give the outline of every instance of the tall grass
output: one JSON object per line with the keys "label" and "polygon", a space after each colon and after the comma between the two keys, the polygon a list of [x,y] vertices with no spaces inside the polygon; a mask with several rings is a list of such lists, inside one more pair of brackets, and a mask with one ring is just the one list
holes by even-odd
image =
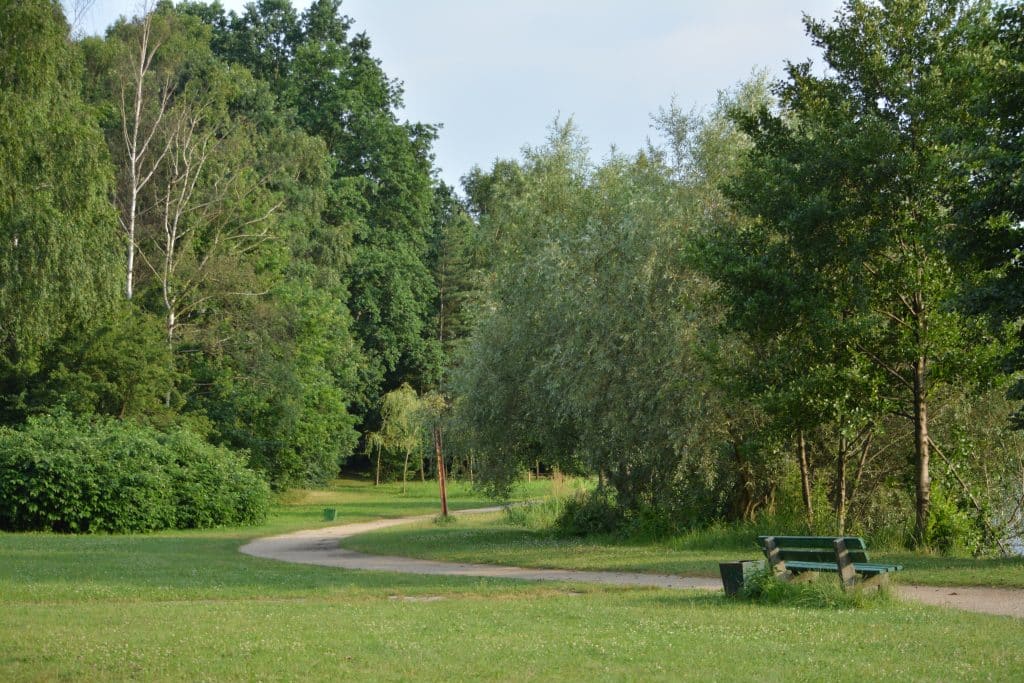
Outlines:
{"label": "tall grass", "polygon": [[541,500],[510,506],[505,509],[506,520],[510,525],[536,531],[554,531],[571,497],[564,495],[559,496],[550,496]]}
{"label": "tall grass", "polygon": [[740,596],[744,599],[764,604],[823,609],[861,609],[890,603],[892,599],[890,591],[884,586],[874,590],[849,589],[844,591],[835,574],[822,574],[801,582],[788,582],[779,580],[769,568],[747,579]]}

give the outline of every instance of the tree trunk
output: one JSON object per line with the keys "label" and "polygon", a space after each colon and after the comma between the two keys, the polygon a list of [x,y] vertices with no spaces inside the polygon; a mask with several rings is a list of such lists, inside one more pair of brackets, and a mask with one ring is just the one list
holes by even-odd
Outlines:
{"label": "tree trunk", "polygon": [[[166,144],[161,151],[149,149],[169,107],[173,90],[170,79],[165,80],[156,94],[151,95],[156,103],[155,118],[147,124],[144,120],[145,81],[161,43],[151,35],[153,3],[147,1],[139,8],[144,17],[139,36],[137,59],[133,58],[129,76],[120,80],[120,117],[128,174],[128,206],[119,201],[122,226],[125,230],[128,238],[125,291],[127,300],[133,299],[135,259],[137,249],[136,228],[140,212],[138,204],[140,193],[153,177],[168,151]],[[84,6],[89,3],[84,0],[79,0],[78,4]],[[147,161],[155,156],[149,163],[149,169],[145,168]]]}
{"label": "tree trunk", "polygon": [[737,477],[733,494],[732,507],[732,515],[734,520],[749,521],[753,516],[758,504],[753,494],[754,483],[751,479],[749,469],[743,458],[739,443],[733,440],[731,447],[735,464]]}
{"label": "tree trunk", "polygon": [[845,534],[847,499],[846,473],[847,465],[846,461],[848,448],[847,440],[845,436],[840,436],[837,457],[836,482],[835,485],[835,510],[837,521],[837,532],[839,536]]}
{"label": "tree trunk", "polygon": [[404,495],[407,491],[407,479],[408,467],[411,451],[406,450],[405,455],[405,459],[403,469],[403,487],[402,492]]}
{"label": "tree trunk", "polygon": [[930,503],[930,477],[929,472],[930,444],[927,420],[927,360],[922,356],[915,361],[913,389],[916,470],[916,523],[914,537],[916,545],[923,546],[926,542]]}
{"label": "tree trunk", "polygon": [[433,432],[433,438],[434,446],[437,462],[437,472],[442,512],[443,517],[448,517],[448,507],[446,485],[446,472],[443,455],[442,440],[442,435],[440,425],[435,425]]}
{"label": "tree trunk", "polygon": [[126,272],[126,298],[131,300],[134,292],[134,284],[133,280],[135,253],[135,215],[137,208],[137,194],[134,187],[132,189],[130,203],[130,215],[128,227],[126,228],[128,235],[128,248]]}
{"label": "tree trunk", "polygon": [[857,469],[848,492],[848,500],[854,501],[859,490],[863,477],[868,455],[873,437],[873,433],[868,432],[861,445],[861,450],[857,465]]}
{"label": "tree trunk", "polygon": [[798,454],[800,469],[803,500],[804,502],[807,525],[809,532],[813,527],[814,519],[809,464],[807,455],[806,442],[802,428],[798,433]]}
{"label": "tree trunk", "polygon": [[381,478],[381,446],[377,446],[377,451],[376,473],[375,480],[375,486],[379,486]]}

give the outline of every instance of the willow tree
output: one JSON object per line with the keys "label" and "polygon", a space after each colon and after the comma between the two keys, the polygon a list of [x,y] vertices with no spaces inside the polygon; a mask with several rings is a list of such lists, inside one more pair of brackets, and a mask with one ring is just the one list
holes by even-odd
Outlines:
{"label": "willow tree", "polygon": [[688,247],[711,208],[698,172],[659,147],[630,156],[616,155],[600,165],[590,163],[587,148],[571,125],[555,127],[547,145],[526,151],[519,172],[506,174],[507,165],[497,165],[490,179],[477,172],[472,178],[474,194],[482,209],[481,232],[490,239],[494,274],[457,375],[456,413],[471,435],[469,445],[479,456],[480,478],[501,492],[537,459],[563,470],[597,474],[609,499],[621,514],[644,514],[649,521],[671,525],[730,514],[734,508],[745,514],[762,504],[773,474],[764,471],[738,428],[744,416],[725,414],[716,374],[717,360],[736,350],[716,332],[718,313],[707,280],[693,266]]}
{"label": "willow tree", "polygon": [[381,408],[382,426],[373,441],[378,447],[378,460],[381,448],[403,457],[402,493],[406,493],[409,464],[412,454],[418,451],[422,442],[422,433],[420,421],[420,400],[414,389],[406,383],[384,395]]}
{"label": "willow tree", "polygon": [[109,200],[113,187],[113,171],[93,110],[84,104],[79,95],[81,66],[59,3],[54,0],[1,0],[0,5],[0,233],[0,357],[5,366],[32,363],[42,347],[71,326],[111,307],[123,271],[117,255],[122,249],[115,214]]}

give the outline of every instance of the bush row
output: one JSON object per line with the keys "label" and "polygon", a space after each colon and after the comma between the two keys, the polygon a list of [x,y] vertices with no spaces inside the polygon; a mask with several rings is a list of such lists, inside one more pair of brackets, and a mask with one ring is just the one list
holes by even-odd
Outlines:
{"label": "bush row", "polygon": [[0,528],[12,531],[44,530],[77,533],[102,532],[140,532],[171,528],[196,528],[260,523],[267,515],[270,497],[267,482],[248,468],[235,452],[209,444],[195,434],[182,430],[165,432],[119,420],[47,416],[34,418],[18,428],[0,428]]}

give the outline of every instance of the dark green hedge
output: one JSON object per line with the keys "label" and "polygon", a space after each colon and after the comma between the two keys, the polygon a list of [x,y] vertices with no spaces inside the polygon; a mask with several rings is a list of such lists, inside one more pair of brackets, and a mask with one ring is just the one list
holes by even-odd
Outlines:
{"label": "dark green hedge", "polygon": [[0,428],[0,528],[13,531],[46,530],[77,533],[100,532],[140,532],[171,528],[195,528],[259,523],[265,519],[269,506],[269,487],[261,477],[245,467],[243,460],[229,449],[213,446],[186,430],[163,432],[133,423],[115,420],[47,416],[34,418],[18,429]]}

